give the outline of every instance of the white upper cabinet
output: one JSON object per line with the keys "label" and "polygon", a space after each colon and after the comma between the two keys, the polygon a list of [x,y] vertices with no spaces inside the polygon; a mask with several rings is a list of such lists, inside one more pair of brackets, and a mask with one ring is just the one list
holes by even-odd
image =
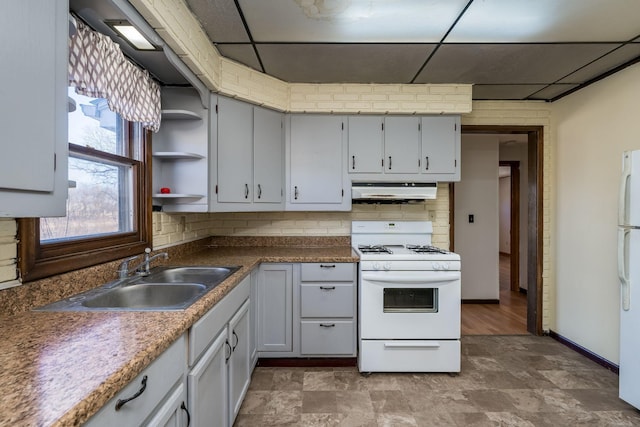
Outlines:
{"label": "white upper cabinet", "polygon": [[349,118],[348,145],[349,149],[346,170],[352,181],[405,182],[451,182],[460,180],[460,116],[387,116],[383,118],[375,116],[354,116]]}
{"label": "white upper cabinet", "polygon": [[348,152],[347,165],[349,173],[357,174],[362,173],[381,173],[383,169],[383,128],[384,118],[381,116],[350,116],[348,119]]}
{"label": "white upper cabinet", "polygon": [[217,156],[217,203],[252,203],[253,197],[253,106],[247,103],[223,97],[218,97]]}
{"label": "white upper cabinet", "polygon": [[[208,131],[209,115],[202,103],[198,92],[192,88],[163,87],[162,92],[162,120],[160,129],[152,138],[153,172],[153,205],[161,205],[164,212],[206,212],[208,208]],[[161,188],[168,188],[170,193],[161,192]]]}
{"label": "white upper cabinet", "polygon": [[0,17],[0,34],[2,41],[0,52],[3,62],[0,68],[0,77],[3,83],[0,89],[0,125],[2,129],[2,140],[3,154],[0,158],[0,217],[37,217],[66,215],[66,203],[68,184],[67,160],[68,156],[67,125],[68,45],[69,29],[68,0],[7,0],[2,2],[2,13]]}
{"label": "white upper cabinet", "polygon": [[216,168],[215,202],[212,207],[211,211],[273,211],[284,210],[284,196],[283,192],[284,172],[283,165],[284,161],[283,114],[278,112],[259,107],[240,101],[218,96]]}
{"label": "white upper cabinet", "polygon": [[278,112],[259,107],[254,107],[253,166],[254,178],[253,201],[257,210],[265,209],[284,210],[284,166],[284,115]]}
{"label": "white upper cabinet", "polygon": [[384,121],[384,141],[385,145],[384,170],[386,174],[411,174],[420,172],[420,118],[413,116],[387,116]]}
{"label": "white upper cabinet", "polygon": [[328,115],[295,114],[290,116],[289,136],[287,141],[288,189],[286,210],[335,210],[351,210],[351,198],[348,193],[345,197],[346,190],[350,190],[349,183],[345,182],[346,174],[343,167],[343,162],[346,155],[346,147],[343,140],[344,130],[344,117]]}
{"label": "white upper cabinet", "polygon": [[[460,179],[459,159],[460,147],[460,120],[459,116],[433,116],[429,117],[422,117],[422,168],[421,172],[424,174],[437,174],[441,176],[441,181],[456,181]],[[447,176],[452,177],[447,180]]]}

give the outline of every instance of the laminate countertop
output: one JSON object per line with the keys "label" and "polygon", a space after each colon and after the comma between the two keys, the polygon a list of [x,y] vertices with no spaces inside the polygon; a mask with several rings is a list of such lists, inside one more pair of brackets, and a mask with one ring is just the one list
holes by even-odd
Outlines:
{"label": "laminate countertop", "polygon": [[295,247],[218,247],[203,250],[178,259],[173,259],[166,265],[195,265],[242,266],[239,270],[188,308],[182,311],[76,312],[52,312],[30,311],[0,318],[0,426],[76,426],[84,423],[230,291],[260,263],[337,262],[358,262],[358,257],[349,246],[307,248]]}

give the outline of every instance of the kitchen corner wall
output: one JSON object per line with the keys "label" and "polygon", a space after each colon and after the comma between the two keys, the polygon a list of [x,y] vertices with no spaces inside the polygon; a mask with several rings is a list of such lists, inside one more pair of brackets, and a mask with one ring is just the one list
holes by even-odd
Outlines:
{"label": "kitchen corner wall", "polygon": [[433,243],[444,248],[449,248],[449,197],[448,184],[440,183],[438,189],[436,200],[413,204],[355,204],[350,212],[267,212],[191,214],[176,214],[154,213],[154,250],[213,235],[218,236],[349,236],[351,232],[351,220],[429,220],[434,222]]}

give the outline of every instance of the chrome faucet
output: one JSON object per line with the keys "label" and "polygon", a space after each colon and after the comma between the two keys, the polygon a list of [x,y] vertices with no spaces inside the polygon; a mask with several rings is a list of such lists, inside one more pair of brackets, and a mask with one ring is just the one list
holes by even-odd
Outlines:
{"label": "chrome faucet", "polygon": [[151,252],[151,248],[146,248],[144,254],[144,260],[139,264],[135,267],[129,269],[129,262],[134,260],[141,256],[141,255],[134,256],[126,259],[121,263],[118,270],[119,276],[120,279],[126,278],[129,274],[130,270],[135,272],[137,274],[143,276],[150,274],[150,262],[162,256],[164,260],[168,259],[168,253],[162,252],[152,256],[148,256]]}

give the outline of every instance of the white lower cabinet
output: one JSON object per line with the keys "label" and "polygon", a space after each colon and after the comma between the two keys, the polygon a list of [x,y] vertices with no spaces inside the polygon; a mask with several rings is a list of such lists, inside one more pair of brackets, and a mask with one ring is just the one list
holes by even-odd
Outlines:
{"label": "white lower cabinet", "polygon": [[[85,425],[89,427],[96,427],[156,425],[167,425],[166,422],[170,422],[173,413],[175,417],[175,424],[168,425],[186,426],[186,420],[176,410],[176,406],[179,408],[185,400],[184,398],[178,403],[180,398],[175,395],[180,388],[184,389],[184,376],[186,365],[186,347],[184,334],[166,350],[150,365],[105,405],[99,412],[89,419]],[[166,420],[165,424],[152,424],[154,420]],[[184,397],[184,392],[182,396],[178,391],[178,395]]]}
{"label": "white lower cabinet", "polygon": [[250,354],[250,277],[248,276],[226,296],[193,325],[189,332],[189,363],[191,368],[187,376],[189,407],[191,411],[191,427],[223,427],[232,426],[248,387],[251,373]]}
{"label": "white lower cabinet", "polygon": [[293,264],[263,264],[259,267],[257,321],[258,339],[257,345],[260,356],[277,356],[286,355],[291,356],[293,351],[293,334],[292,330],[293,322]]}
{"label": "white lower cabinet", "polygon": [[180,383],[176,389],[167,400],[165,404],[159,409],[147,425],[150,427],[189,427],[190,425],[191,418],[189,410],[186,404],[187,398],[187,391],[184,383]]}

